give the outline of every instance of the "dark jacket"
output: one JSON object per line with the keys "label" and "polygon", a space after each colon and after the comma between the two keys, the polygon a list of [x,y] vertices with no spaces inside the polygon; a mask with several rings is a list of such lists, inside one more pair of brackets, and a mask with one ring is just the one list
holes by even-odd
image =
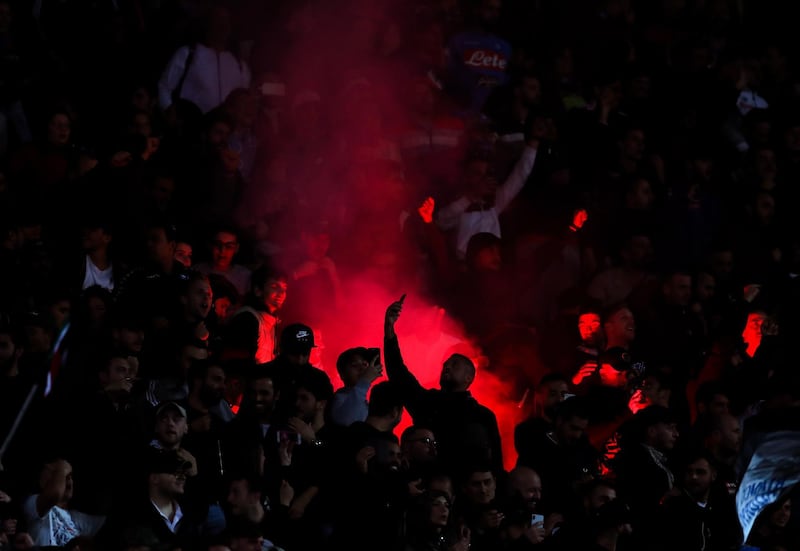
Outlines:
{"label": "dark jacket", "polygon": [[412,416],[414,424],[430,427],[436,436],[439,444],[439,456],[445,465],[463,465],[465,458],[485,459],[486,449],[491,452],[491,464],[497,472],[501,472],[503,468],[501,441],[496,416],[491,410],[477,402],[468,391],[462,392],[453,392],[424,388],[403,362],[397,338],[385,339],[384,353],[387,373],[390,380],[401,386],[406,408]]}
{"label": "dark jacket", "polygon": [[716,501],[712,498],[704,508],[686,493],[666,499],[661,508],[660,517],[661,534],[656,539],[663,544],[659,549],[669,550],[680,549],[687,551],[729,551],[738,550],[741,544],[742,534],[738,523],[734,500]]}

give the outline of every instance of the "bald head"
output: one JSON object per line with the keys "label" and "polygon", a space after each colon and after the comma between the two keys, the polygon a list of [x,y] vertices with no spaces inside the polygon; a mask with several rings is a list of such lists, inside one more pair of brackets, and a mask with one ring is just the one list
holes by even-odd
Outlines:
{"label": "bald head", "polygon": [[520,498],[532,512],[534,511],[542,497],[542,485],[540,477],[533,469],[523,466],[518,466],[509,473],[509,490],[513,496]]}
{"label": "bald head", "polygon": [[729,413],[721,413],[723,414],[709,416],[705,437],[709,449],[719,459],[727,457],[735,457],[741,449],[742,439],[741,425],[738,419],[733,415]]}
{"label": "bald head", "polygon": [[465,355],[456,353],[451,355],[444,363],[442,369],[440,377],[440,388],[444,391],[462,392],[467,390],[475,379],[476,369],[472,361]]}

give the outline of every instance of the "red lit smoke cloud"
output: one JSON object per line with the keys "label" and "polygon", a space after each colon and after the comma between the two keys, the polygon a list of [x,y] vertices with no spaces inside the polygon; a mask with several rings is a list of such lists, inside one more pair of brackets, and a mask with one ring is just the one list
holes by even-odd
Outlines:
{"label": "red lit smoke cloud", "polygon": [[[334,361],[340,352],[352,346],[382,346],[383,317],[387,306],[405,293],[409,295],[397,331],[407,365],[425,387],[438,386],[439,371],[447,351],[470,342],[457,322],[449,317],[425,284],[429,262],[410,244],[409,229],[418,224],[416,208],[433,191],[402,160],[398,138],[400,129],[412,125],[409,99],[412,83],[425,82],[419,59],[438,64],[443,47],[435,25],[429,25],[407,10],[410,3],[372,0],[293,2],[270,32],[276,33],[272,51],[261,52],[260,67],[255,67],[256,82],[279,82],[287,87],[280,106],[290,124],[273,135],[265,161],[245,209],[255,218],[264,214],[271,216],[269,227],[259,226],[260,235],[281,251],[278,257],[289,274],[309,265],[314,273],[289,287],[284,322],[302,321],[312,326],[321,344],[316,362],[329,373],[336,387],[340,385]],[[516,402],[519,392],[492,374],[479,350],[470,351],[479,369],[473,392],[477,399],[494,410],[501,424],[507,466],[514,465],[513,426],[519,420]],[[329,276],[333,271],[325,257],[332,259],[338,279]]]}

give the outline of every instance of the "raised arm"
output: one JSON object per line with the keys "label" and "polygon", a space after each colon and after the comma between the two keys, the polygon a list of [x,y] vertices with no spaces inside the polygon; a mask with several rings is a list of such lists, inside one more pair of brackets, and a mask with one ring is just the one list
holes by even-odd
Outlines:
{"label": "raised arm", "polygon": [[537,157],[538,140],[529,140],[522,153],[520,158],[515,165],[511,173],[504,182],[497,190],[495,196],[495,207],[498,213],[504,211],[515,197],[519,194],[532,171]]}
{"label": "raised arm", "polygon": [[386,372],[389,379],[399,385],[403,390],[406,406],[413,415],[413,410],[426,391],[404,363],[400,350],[397,336],[395,330],[395,324],[399,318],[405,298],[405,294],[400,300],[390,305],[386,311],[384,329],[384,357],[386,365]]}

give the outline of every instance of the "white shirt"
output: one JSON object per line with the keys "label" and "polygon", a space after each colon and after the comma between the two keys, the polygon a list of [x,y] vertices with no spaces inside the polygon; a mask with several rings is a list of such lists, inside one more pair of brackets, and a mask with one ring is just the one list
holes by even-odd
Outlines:
{"label": "white shirt", "polygon": [[257,364],[264,364],[274,359],[276,355],[276,348],[277,344],[276,337],[276,328],[278,321],[276,317],[265,311],[258,311],[248,306],[246,306],[237,311],[236,315],[246,312],[252,315],[256,318],[258,325],[258,330],[257,347],[255,355],[255,360]]}
{"label": "white shirt", "polygon": [[470,238],[479,233],[490,233],[500,238],[501,234],[499,216],[520,192],[533,169],[537,155],[537,150],[526,145],[520,158],[506,180],[496,191],[494,205],[484,210],[467,212],[471,202],[464,196],[440,210],[437,214],[436,221],[441,229],[446,230],[457,228],[456,241],[456,249],[460,258],[464,258]]}
{"label": "white shirt", "polygon": [[167,527],[173,534],[177,533],[178,526],[183,516],[182,510],[180,506],[177,502],[174,502],[174,514],[171,520],[163,513],[155,503],[151,499],[151,503],[155,509],[164,521],[164,522]]}
{"label": "white shirt", "polygon": [[83,536],[92,537],[99,531],[105,521],[105,517],[90,515],[72,510],[63,509],[56,506],[51,508],[43,517],[39,517],[36,505],[38,494],[28,497],[23,506],[23,511],[27,521],[28,531],[36,546],[55,546],[60,547],[64,546],[76,537]]}
{"label": "white shirt", "polygon": [[110,266],[104,270],[99,269],[92,261],[88,255],[85,256],[85,275],[82,287],[82,291],[92,286],[99,286],[110,291],[114,290],[113,271],[112,266]]}
{"label": "white shirt", "polygon": [[190,101],[199,107],[203,113],[207,113],[224,102],[230,92],[238,88],[249,88],[251,80],[250,71],[245,62],[238,60],[230,51],[220,52],[198,43],[194,48],[194,54],[187,71],[186,65],[190,52],[190,46],[183,46],[175,52],[164,70],[158,85],[158,97],[161,108],[166,110],[172,103],[172,94],[177,88],[185,71],[186,75],[180,93],[180,98]]}

